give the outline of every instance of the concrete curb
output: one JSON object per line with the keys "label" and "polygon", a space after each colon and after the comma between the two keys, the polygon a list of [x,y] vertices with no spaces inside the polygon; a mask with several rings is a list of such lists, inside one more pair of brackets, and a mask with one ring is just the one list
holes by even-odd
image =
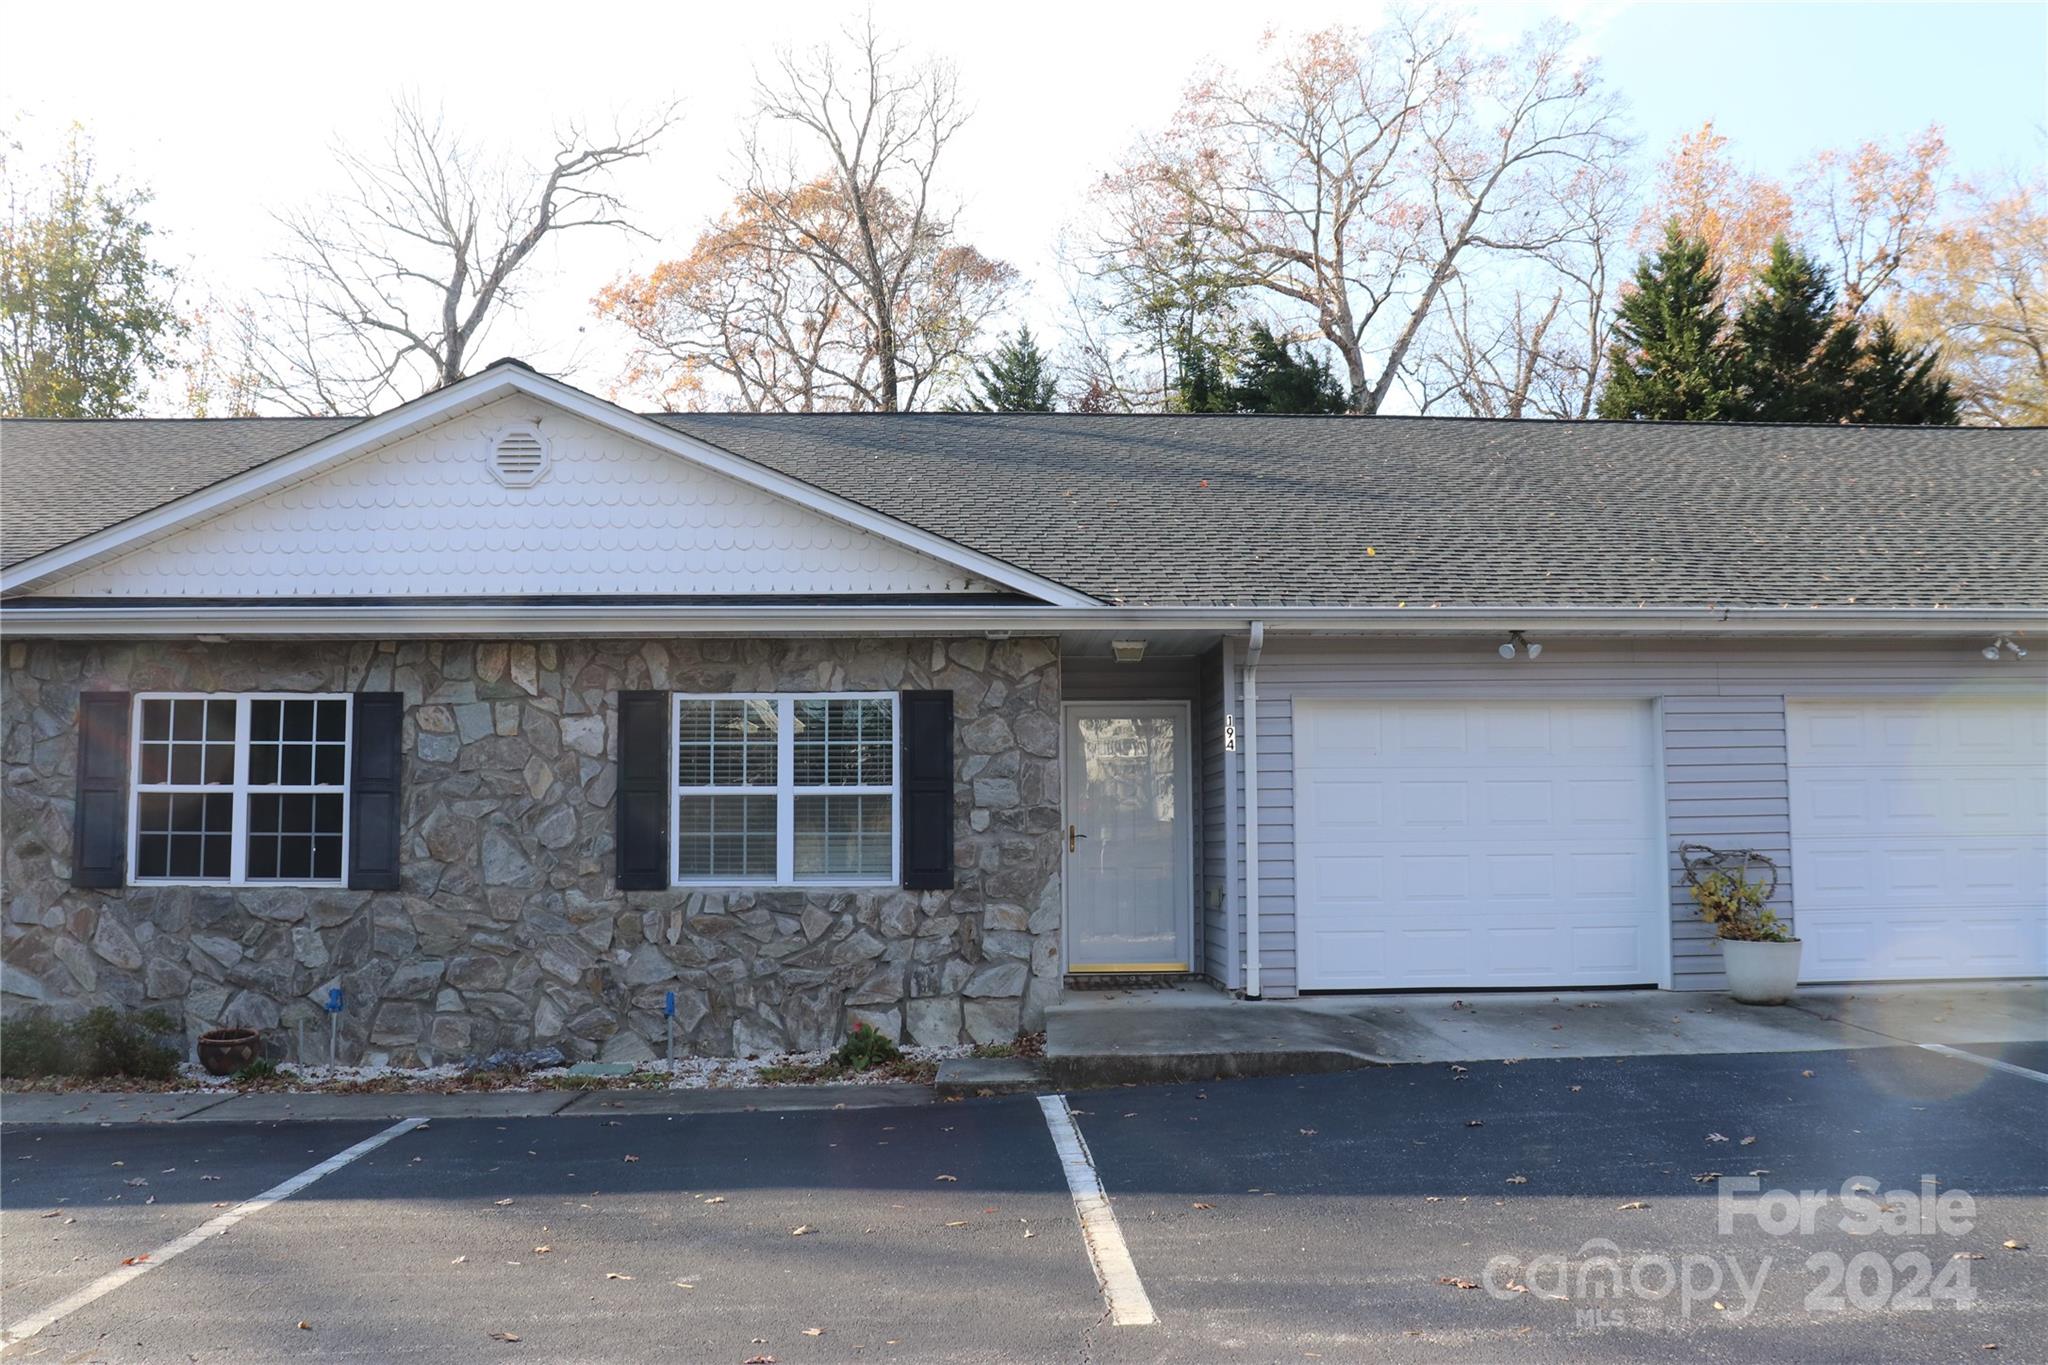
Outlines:
{"label": "concrete curb", "polygon": [[1025,1058],[968,1058],[942,1060],[939,1066],[934,1088],[942,1098],[960,1098],[1000,1094],[1033,1093],[1050,1088],[1045,1068],[1040,1062]]}
{"label": "concrete curb", "polygon": [[469,1118],[596,1117],[624,1114],[693,1114],[921,1106],[938,1102],[934,1088],[912,1083],[687,1090],[494,1091],[451,1094],[429,1092],[358,1094],[307,1092],[122,1092],[0,1093],[0,1126],[9,1129],[49,1125],[182,1124],[384,1120],[409,1116],[440,1120]]}

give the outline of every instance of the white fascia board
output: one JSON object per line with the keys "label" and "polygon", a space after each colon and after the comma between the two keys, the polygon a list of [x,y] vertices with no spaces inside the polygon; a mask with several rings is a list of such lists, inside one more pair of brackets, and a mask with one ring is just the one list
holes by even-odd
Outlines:
{"label": "white fascia board", "polygon": [[2048,632],[2048,609],[1807,609],[1465,608],[1391,609],[1001,606],[986,604],[819,606],[602,603],[437,604],[429,601],[350,605],[195,605],[166,601],[135,605],[0,608],[0,632],[12,637],[188,637],[198,634],[244,637],[475,638],[730,635],[891,635],[933,633],[1053,634],[1075,630],[1172,630],[1244,634],[1256,619],[1270,636],[1415,637],[1493,634],[1518,629],[1588,637],[1949,637]]}
{"label": "white fascia board", "polygon": [[400,439],[420,429],[513,394],[539,399],[596,424],[838,521],[906,547],[994,583],[1065,608],[1096,605],[1089,596],[750,461],[551,378],[509,364],[492,368],[354,425],[306,447],[0,572],[0,593],[15,594],[317,474],[330,465]]}

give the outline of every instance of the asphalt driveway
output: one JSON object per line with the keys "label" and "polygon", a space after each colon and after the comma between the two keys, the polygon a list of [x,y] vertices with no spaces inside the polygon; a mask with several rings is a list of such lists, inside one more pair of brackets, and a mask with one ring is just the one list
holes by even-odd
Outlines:
{"label": "asphalt driveway", "polygon": [[[403,1134],[9,1348],[7,1360],[870,1360],[1813,1360],[2040,1359],[2047,1336],[2048,1083],[1916,1047],[1743,1056],[1540,1059],[1076,1093],[1069,1100],[1157,1323],[1111,1326],[1044,1112],[1030,1096],[901,1109],[440,1119]],[[10,1327],[236,1201],[359,1141],[379,1122],[8,1128],[0,1142],[4,1318]],[[1773,1231],[1745,1192],[1722,1230],[1718,1180],[1756,1171],[1757,1192],[1814,1190],[1809,1230]],[[1860,1177],[1898,1228],[1857,1233],[1840,1226],[1862,1198],[1842,1186]],[[1973,1201],[1918,1218],[1922,1176]]]}

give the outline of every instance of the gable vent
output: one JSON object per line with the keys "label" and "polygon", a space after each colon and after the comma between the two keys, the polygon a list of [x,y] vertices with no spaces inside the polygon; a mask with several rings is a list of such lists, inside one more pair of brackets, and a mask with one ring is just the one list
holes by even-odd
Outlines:
{"label": "gable vent", "polygon": [[491,447],[491,468],[495,479],[509,487],[528,487],[538,482],[547,473],[550,462],[548,441],[533,428],[521,426],[507,429],[497,436]]}

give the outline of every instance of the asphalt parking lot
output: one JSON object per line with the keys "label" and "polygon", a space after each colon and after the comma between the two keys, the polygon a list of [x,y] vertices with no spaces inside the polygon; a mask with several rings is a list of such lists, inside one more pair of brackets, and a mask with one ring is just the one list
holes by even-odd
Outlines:
{"label": "asphalt parking lot", "polygon": [[[1032,1096],[913,1108],[432,1120],[69,1313],[6,1351],[6,1360],[924,1360],[2038,1360],[2048,1357],[2048,1083],[1915,1047],[1811,1054],[1540,1059],[1075,1093],[1069,1100],[1157,1323],[1112,1324],[1045,1114]],[[0,1139],[0,1293],[9,1330],[240,1202],[388,1127],[382,1122],[9,1128]],[[1773,1231],[1744,1193],[1722,1231],[1717,1178],[1755,1173],[1758,1191],[1826,1191],[1804,1230]],[[2048,1063],[2048,1045],[1982,1049],[2022,1068]],[[1919,1207],[1923,1175],[1973,1204]],[[1839,1226],[1860,1209],[1871,1231]]]}

